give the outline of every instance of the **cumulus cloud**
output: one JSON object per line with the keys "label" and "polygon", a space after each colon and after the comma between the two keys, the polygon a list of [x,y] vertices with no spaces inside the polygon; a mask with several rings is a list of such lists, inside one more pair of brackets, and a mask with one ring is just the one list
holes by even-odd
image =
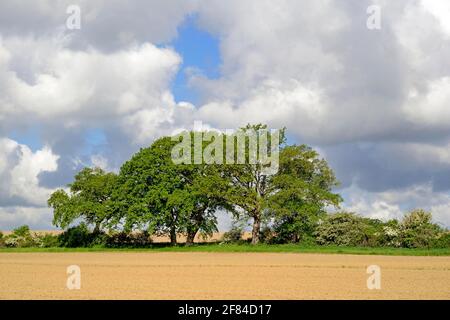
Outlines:
{"label": "cumulus cloud", "polygon": [[0,207],[0,226],[2,230],[11,230],[25,224],[31,226],[35,230],[48,230],[51,228],[52,214],[51,210],[49,208],[41,207],[27,207],[15,206],[13,207]]}
{"label": "cumulus cloud", "polygon": [[[265,2],[225,5],[218,0],[200,10],[201,20],[204,26],[221,36],[222,77],[218,79],[207,79],[194,75],[191,82],[203,89],[210,102],[200,108],[203,118],[223,127],[232,117],[244,122],[264,121],[274,125],[297,123],[292,129],[297,135],[309,141],[328,144],[362,140],[389,139],[402,134],[420,138],[417,128],[427,127],[418,120],[423,118],[420,111],[425,107],[427,116],[442,115],[444,103],[450,99],[446,94],[449,65],[450,42],[435,17],[418,2],[404,1],[395,2],[377,1],[381,8],[383,23],[380,32],[366,29],[367,8],[373,1],[352,1],[341,3],[330,1],[301,2],[281,1],[276,4]],[[302,103],[302,99],[288,99],[302,89],[309,90],[316,98]],[[284,112],[277,107],[280,101],[288,112]],[[279,91],[282,99],[274,99],[268,95],[276,96]],[[441,123],[445,121],[446,117],[438,117]],[[252,104],[256,112],[250,112]],[[222,117],[216,116],[220,109]],[[253,15],[246,14],[251,10]]]}
{"label": "cumulus cloud", "polygon": [[449,212],[450,204],[450,194],[443,192],[435,192],[430,184],[415,185],[400,189],[394,189],[377,192],[368,192],[358,187],[356,183],[342,190],[346,200],[343,209],[386,221],[390,219],[401,219],[407,211],[417,208],[423,208],[432,212],[434,222],[444,227],[450,227],[450,216]]}
{"label": "cumulus cloud", "polygon": [[16,205],[29,206],[45,206],[49,195],[52,190],[39,186],[38,176],[41,172],[50,171],[56,171],[58,156],[52,153],[50,147],[45,147],[33,153],[28,146],[19,144],[11,139],[4,138],[0,138],[0,148],[2,152],[0,155],[0,175],[1,179],[0,188],[0,192],[1,206],[7,205],[12,206]]}
{"label": "cumulus cloud", "polygon": [[[50,0],[40,0],[31,4],[28,0],[5,0],[0,3],[0,30],[3,35],[17,35],[24,36],[32,34],[40,38],[44,38],[57,33],[62,34],[68,41],[68,46],[77,50],[89,48],[93,46],[102,51],[113,51],[131,45],[148,42],[155,43],[166,43],[177,35],[177,27],[197,6],[197,0],[169,0],[165,1],[151,0],[143,2],[139,0],[124,1],[116,0],[62,0],[57,2]],[[67,8],[74,5],[80,7],[81,17],[81,29],[74,31],[66,28],[66,21],[69,16]]]}
{"label": "cumulus cloud", "polygon": [[[159,48],[148,43],[110,54],[104,54],[95,50],[83,51],[73,51],[65,48],[57,42],[51,41],[44,44],[40,41],[33,39],[20,40],[14,37],[13,39],[3,39],[2,51],[6,61],[6,70],[1,79],[4,88],[3,97],[8,100],[9,104],[14,106],[13,115],[18,116],[25,114],[29,117],[35,116],[44,121],[57,117],[65,122],[66,127],[76,126],[85,120],[94,121],[105,117],[126,116],[145,108],[157,108],[166,109],[167,101],[162,101],[168,94],[167,89],[168,83],[175,73],[181,58],[170,49]],[[35,58],[28,71],[33,74],[33,79],[28,81],[20,77],[14,67],[15,63],[12,57],[19,56],[19,52],[24,52],[20,59],[27,59],[23,56],[29,54],[31,62]],[[9,116],[6,111],[2,117]]]}
{"label": "cumulus cloud", "polygon": [[[222,1],[218,0],[142,1],[66,0],[57,2],[42,0],[36,2],[7,0],[0,2],[0,136],[7,137],[36,126],[42,146],[31,149],[10,139],[1,139],[0,169],[0,175],[16,181],[14,185],[0,187],[0,206],[9,220],[15,212],[24,219],[32,212],[23,208],[41,203],[45,192],[68,183],[78,169],[85,165],[94,165],[115,170],[139,147],[148,145],[155,138],[181,128],[191,128],[196,119],[213,128],[234,128],[247,123],[263,122],[272,127],[286,126],[294,142],[310,144],[321,150],[336,172],[348,199],[345,205],[366,214],[384,218],[398,217],[409,202],[435,209],[440,220],[448,221],[448,193],[450,189],[450,116],[448,106],[450,102],[450,6],[445,0],[353,0],[341,2],[327,0],[301,1]],[[195,15],[198,27],[218,38],[221,58],[219,77],[209,78],[201,72],[187,73],[189,84],[201,97],[199,105],[177,101],[170,89],[185,57],[169,45],[177,36],[177,28],[191,15]],[[80,5],[82,25],[81,30],[66,30],[65,25],[68,4]],[[370,30],[366,28],[367,7],[374,4],[381,7],[381,30]],[[28,199],[18,197],[26,185],[35,189]],[[405,194],[422,194],[417,188],[426,190],[423,202]]]}
{"label": "cumulus cloud", "polygon": [[[190,83],[203,91],[206,102],[199,107],[198,117],[219,127],[263,121],[274,127],[287,126],[290,134],[294,134],[299,141],[314,145],[322,150],[352,198],[345,204],[363,214],[386,218],[399,218],[412,198],[403,197],[387,198],[386,190],[404,190],[427,185],[427,196],[415,204],[439,210],[439,219],[448,223],[449,213],[444,212],[447,207],[450,176],[448,157],[450,137],[449,109],[450,39],[448,31],[449,7],[445,1],[422,0],[418,1],[349,1],[341,3],[330,1],[301,2],[280,1],[276,4],[265,2],[226,5],[217,0],[200,9],[200,20],[203,26],[220,37],[222,58],[221,78],[210,79],[194,74]],[[366,29],[367,7],[372,4],[379,5],[381,9],[382,27],[378,32]],[[424,200],[439,197],[439,205]],[[362,192],[350,187],[356,183]]]}

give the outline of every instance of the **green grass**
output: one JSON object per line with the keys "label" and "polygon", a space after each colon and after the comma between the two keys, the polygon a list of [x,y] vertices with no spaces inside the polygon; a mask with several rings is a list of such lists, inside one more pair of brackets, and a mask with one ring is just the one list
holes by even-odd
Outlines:
{"label": "green grass", "polygon": [[270,245],[262,244],[254,246],[247,244],[199,244],[191,246],[177,245],[179,246],[171,246],[164,244],[155,244],[151,247],[147,248],[126,248],[122,249],[101,247],[83,248],[4,248],[0,249],[0,253],[21,252],[264,252],[287,253],[311,253],[334,254],[380,255],[417,256],[450,256],[450,248],[416,249],[379,247],[374,248],[368,247],[350,247],[328,246],[285,244],[275,245]]}

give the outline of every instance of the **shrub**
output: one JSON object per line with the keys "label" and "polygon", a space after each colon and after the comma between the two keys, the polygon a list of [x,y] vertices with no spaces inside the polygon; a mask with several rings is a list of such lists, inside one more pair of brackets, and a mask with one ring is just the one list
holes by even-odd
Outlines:
{"label": "shrub", "polygon": [[150,246],[153,243],[148,232],[144,231],[145,232],[131,233],[121,232],[108,236],[106,242],[106,246],[114,248],[127,247],[134,247],[141,248]]}
{"label": "shrub", "polygon": [[37,235],[36,236],[38,241],[35,241],[39,243],[38,246],[43,248],[58,247],[59,245],[59,239],[58,235],[48,234],[50,233],[43,233],[45,234]]}
{"label": "shrub", "polygon": [[8,236],[7,238],[6,236],[5,242],[5,246],[10,248],[19,247],[19,242],[16,238]]}
{"label": "shrub", "polygon": [[401,239],[400,237],[401,233],[399,223],[397,220],[390,220],[383,226],[379,237],[378,244],[382,246],[401,247]]}
{"label": "shrub", "polygon": [[243,238],[242,238],[244,233],[243,228],[240,227],[236,225],[233,225],[231,229],[223,234],[222,241],[224,243],[240,243],[244,242]]}
{"label": "shrub", "polygon": [[275,243],[275,239],[276,235],[273,229],[268,226],[267,225],[263,227],[260,232],[260,240],[262,243],[271,244]]}
{"label": "shrub", "polygon": [[432,247],[439,248],[450,248],[450,231],[445,231],[447,232],[443,232],[435,239],[434,239],[431,245]]}
{"label": "shrub", "polygon": [[85,223],[82,223],[76,227],[72,227],[68,229],[63,233],[58,236],[58,239],[60,246],[73,248],[76,247],[90,247],[94,239],[93,238],[92,234]]}
{"label": "shrub", "polygon": [[26,237],[31,236],[30,230],[29,226],[25,225],[19,227],[15,229],[14,229],[12,234],[16,236],[17,237]]}
{"label": "shrub", "polygon": [[378,219],[368,218],[360,218],[362,223],[362,230],[364,234],[364,240],[360,245],[373,247],[382,245],[383,233],[383,229],[385,225],[382,221]]}
{"label": "shrub", "polygon": [[5,239],[4,235],[0,230],[0,248],[5,247]]}
{"label": "shrub", "polygon": [[416,248],[431,247],[435,242],[439,236],[442,231],[439,226],[431,222],[432,218],[432,214],[421,209],[416,209],[407,214],[403,219],[400,225],[400,235],[401,243],[403,247],[412,248]]}
{"label": "shrub", "polygon": [[6,247],[32,247],[36,246],[36,242],[34,237],[31,233],[29,228],[27,225],[23,225],[13,230],[13,231],[10,235],[6,236],[4,242]]}
{"label": "shrub", "polygon": [[328,245],[333,244],[341,246],[349,246],[368,245],[369,238],[366,232],[367,226],[362,218],[352,213],[342,212],[340,213],[332,214],[319,224],[315,233],[317,243],[324,245]]}
{"label": "shrub", "polygon": [[296,243],[300,242],[304,243],[313,236],[316,226],[316,222],[312,221],[308,215],[292,214],[288,216],[284,216],[276,218],[273,227],[273,234],[272,243]]}

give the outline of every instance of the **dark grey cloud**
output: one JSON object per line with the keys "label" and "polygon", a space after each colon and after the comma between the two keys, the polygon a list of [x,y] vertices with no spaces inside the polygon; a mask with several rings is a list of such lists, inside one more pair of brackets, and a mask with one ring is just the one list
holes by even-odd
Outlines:
{"label": "dark grey cloud", "polygon": [[[349,188],[354,182],[361,188],[370,192],[380,192],[393,189],[402,189],[416,185],[431,185],[432,189],[438,192],[450,191],[450,162],[440,163],[436,158],[436,153],[424,154],[418,158],[416,154],[424,145],[413,145],[407,148],[403,148],[402,143],[381,143],[350,143],[333,146],[328,146],[323,149],[331,165],[335,170],[343,188]],[[435,146],[435,148],[441,148],[445,150],[446,146]]]}

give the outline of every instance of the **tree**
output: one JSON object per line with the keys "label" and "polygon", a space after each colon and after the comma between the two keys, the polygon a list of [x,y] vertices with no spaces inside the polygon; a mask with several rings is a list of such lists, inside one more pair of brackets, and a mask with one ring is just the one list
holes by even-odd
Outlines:
{"label": "tree", "polygon": [[[223,204],[219,197],[212,191],[214,182],[220,182],[217,169],[213,166],[203,164],[181,163],[175,164],[172,158],[172,151],[178,142],[169,137],[164,137],[157,140],[148,148],[142,149],[121,167],[119,178],[119,187],[115,195],[115,199],[118,213],[116,223],[123,220],[126,231],[136,228],[145,228],[151,233],[168,233],[172,244],[177,244],[177,233],[185,233],[187,237],[187,244],[191,244],[198,232],[209,234],[217,230],[217,222],[214,213],[216,209]],[[194,135],[191,131],[190,136]]]}
{"label": "tree", "polygon": [[[238,208],[234,211],[243,213],[253,220],[252,233],[252,244],[259,244],[261,224],[265,218],[274,214],[279,218],[296,224],[293,231],[294,236],[300,232],[307,217],[311,223],[328,204],[337,205],[341,200],[339,196],[331,192],[331,188],[337,184],[336,178],[324,159],[318,159],[318,153],[306,146],[285,146],[285,129],[269,134],[266,125],[260,124],[256,125],[248,125],[240,131],[249,136],[245,149],[246,163],[242,164],[227,165],[223,167],[225,177],[229,182],[229,188],[225,191],[224,196],[228,203]],[[279,155],[279,164],[278,173],[267,169],[273,164],[261,160],[261,153],[255,164],[250,161],[251,154],[250,143],[251,135],[256,133],[257,148],[260,152],[266,148],[266,153],[274,162]],[[235,153],[235,159],[240,150],[236,148]],[[269,142],[266,146],[262,145],[265,140]]]}
{"label": "tree", "polygon": [[94,226],[94,233],[99,233],[103,225],[111,216],[112,203],[111,198],[113,191],[116,186],[117,175],[113,173],[108,173],[99,168],[85,168],[76,174],[74,182],[68,185],[69,189],[69,193],[61,189],[54,192],[48,200],[48,205],[53,208],[54,212],[53,223],[56,227],[66,228],[76,220],[81,219],[85,220],[87,224]]}
{"label": "tree", "polygon": [[340,196],[332,192],[332,187],[339,185],[334,174],[324,159],[320,159],[318,153],[306,145],[293,145],[284,147],[280,153],[280,166],[279,171],[271,180],[274,191],[269,200],[269,205],[275,221],[275,230],[277,234],[285,239],[293,242],[297,242],[301,239],[302,235],[307,235],[312,236],[315,226],[319,219],[325,217],[325,206],[333,206],[337,207],[342,200]]}
{"label": "tree", "polygon": [[[227,184],[225,188],[218,190],[225,201],[233,208],[232,212],[237,216],[244,215],[253,220],[252,233],[252,244],[259,244],[261,224],[263,220],[263,215],[268,210],[267,202],[268,196],[273,192],[272,185],[270,180],[273,174],[268,168],[273,164],[261,160],[261,152],[265,147],[267,156],[272,158],[277,156],[277,152],[276,148],[284,142],[284,129],[279,131],[270,137],[277,137],[278,139],[269,140],[269,134],[267,130],[267,126],[262,124],[250,125],[240,129],[235,133],[224,136],[225,144],[232,140],[234,148],[232,152],[233,161],[222,166],[222,175]],[[262,143],[263,139],[269,142],[264,146]],[[241,136],[243,143],[238,143]],[[260,153],[258,158],[256,151]],[[239,157],[243,158],[239,162]]]}

